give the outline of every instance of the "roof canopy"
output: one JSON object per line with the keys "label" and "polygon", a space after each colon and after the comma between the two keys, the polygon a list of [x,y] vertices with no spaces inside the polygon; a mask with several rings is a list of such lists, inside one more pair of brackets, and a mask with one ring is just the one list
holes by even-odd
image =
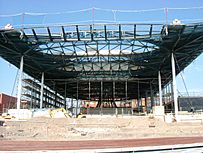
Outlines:
{"label": "roof canopy", "polygon": [[113,81],[115,85],[116,98],[126,98],[125,92],[126,88],[125,82],[127,81],[128,99],[132,99],[144,95],[146,91],[150,90],[151,85],[156,92],[158,89],[158,71],[161,71],[163,85],[167,84],[171,79],[171,53],[174,52],[176,63],[176,72],[177,74],[193,61],[195,58],[201,54],[203,47],[203,24],[183,25],[138,24],[109,24],[105,25],[70,25],[46,27],[37,27],[20,29],[0,30],[0,56],[19,68],[21,56],[24,56],[24,72],[33,77],[39,80],[41,79],[41,73],[44,72],[45,76],[45,84],[62,95],[64,95],[66,83],[67,88],[66,93],[67,97],[76,97],[76,88],[78,82],[79,90],[79,99],[88,99],[89,81],[91,84],[91,97],[95,99],[99,99],[102,81],[103,87],[104,97],[112,97]]}

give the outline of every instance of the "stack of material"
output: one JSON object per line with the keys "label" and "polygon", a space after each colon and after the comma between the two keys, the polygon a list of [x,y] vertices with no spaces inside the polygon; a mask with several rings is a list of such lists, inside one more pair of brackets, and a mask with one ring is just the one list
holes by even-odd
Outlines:
{"label": "stack of material", "polygon": [[8,112],[9,115],[18,119],[28,119],[32,118],[32,111],[31,111],[27,109],[19,109],[21,110],[13,109],[9,109]]}

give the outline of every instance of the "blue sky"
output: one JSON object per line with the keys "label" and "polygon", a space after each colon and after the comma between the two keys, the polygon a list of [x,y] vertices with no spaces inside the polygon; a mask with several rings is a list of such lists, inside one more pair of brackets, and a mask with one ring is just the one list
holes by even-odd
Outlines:
{"label": "blue sky", "polygon": [[[2,15],[7,15],[23,13],[27,12],[32,13],[47,13],[64,12],[68,11],[85,9],[90,8],[100,8],[114,10],[141,10],[163,8],[179,8],[198,7],[203,6],[203,0],[152,0],[89,0],[54,0],[35,0],[31,1],[25,0],[15,0],[11,1],[5,0],[0,0],[0,21],[0,27],[4,26],[6,23],[10,22],[15,25],[22,23],[22,17],[20,16],[10,17],[6,18],[1,16]],[[166,20],[166,13],[162,10],[153,12],[133,13],[122,13],[116,12],[116,15],[114,16],[113,12],[94,10],[94,17],[91,9],[90,11],[82,12],[78,14],[72,15],[68,14],[52,15],[25,16],[25,24],[31,23],[34,24],[46,24],[47,22],[56,23],[73,21],[96,20],[112,20],[120,21],[118,20],[127,21],[142,21],[146,22],[155,21],[162,21]],[[193,92],[199,91],[203,93],[203,82],[202,78],[203,74],[203,54],[184,70],[183,76],[185,80],[188,90]],[[0,91],[11,95],[12,91],[14,82],[17,71],[17,69],[12,65],[0,58]],[[168,22],[170,23],[173,19],[177,18],[182,20],[186,23],[188,19],[200,19],[197,21],[203,21],[203,9],[188,9],[184,10],[169,10],[168,15]],[[178,91],[185,92],[182,79],[179,75],[177,78],[178,84]],[[16,92],[17,88],[15,86],[14,91]]]}

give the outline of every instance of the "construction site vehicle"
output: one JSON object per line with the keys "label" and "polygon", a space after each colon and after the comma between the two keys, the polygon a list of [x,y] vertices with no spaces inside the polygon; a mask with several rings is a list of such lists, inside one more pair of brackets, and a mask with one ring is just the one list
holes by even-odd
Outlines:
{"label": "construction site vehicle", "polygon": [[50,109],[49,112],[51,118],[57,118],[57,113],[60,113],[65,114],[63,115],[67,118],[71,118],[72,117],[72,113],[69,111],[67,111],[63,108],[58,108],[54,109]]}
{"label": "construction site vehicle", "polygon": [[80,114],[79,115],[78,113],[77,118],[86,118],[86,115]]}
{"label": "construction site vehicle", "polygon": [[14,117],[12,116],[11,115],[7,113],[3,113],[2,116],[2,118],[7,119],[12,119]]}
{"label": "construction site vehicle", "polygon": [[[50,109],[49,112],[51,118],[58,118],[66,116],[64,117],[69,118],[70,118],[74,117],[72,113],[70,112],[72,111],[66,110],[63,108],[57,108],[55,109]],[[75,117],[80,118],[86,118],[86,116],[82,114],[79,114]]]}

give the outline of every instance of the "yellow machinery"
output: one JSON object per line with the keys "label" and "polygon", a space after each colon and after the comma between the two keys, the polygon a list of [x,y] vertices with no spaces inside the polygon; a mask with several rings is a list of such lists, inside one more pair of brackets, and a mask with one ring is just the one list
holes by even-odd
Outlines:
{"label": "yellow machinery", "polygon": [[55,109],[51,109],[50,108],[49,113],[51,117],[51,118],[55,118],[56,117],[56,113],[62,112],[66,118],[71,118],[72,116],[72,114],[68,111],[67,111],[63,108],[57,108]]}
{"label": "yellow machinery", "polygon": [[[54,109],[50,109],[49,112],[51,118],[57,118],[57,115],[55,114],[59,113],[63,113],[66,118],[72,118],[73,116],[71,112],[67,110],[66,110],[63,108],[58,108]],[[81,114],[79,114],[78,113],[77,118],[86,118],[86,116]]]}
{"label": "yellow machinery", "polygon": [[82,114],[80,114],[76,116],[78,117],[76,118],[86,118],[86,116]]}
{"label": "yellow machinery", "polygon": [[3,113],[2,116],[3,119],[10,119],[14,118],[14,117],[7,113]]}

